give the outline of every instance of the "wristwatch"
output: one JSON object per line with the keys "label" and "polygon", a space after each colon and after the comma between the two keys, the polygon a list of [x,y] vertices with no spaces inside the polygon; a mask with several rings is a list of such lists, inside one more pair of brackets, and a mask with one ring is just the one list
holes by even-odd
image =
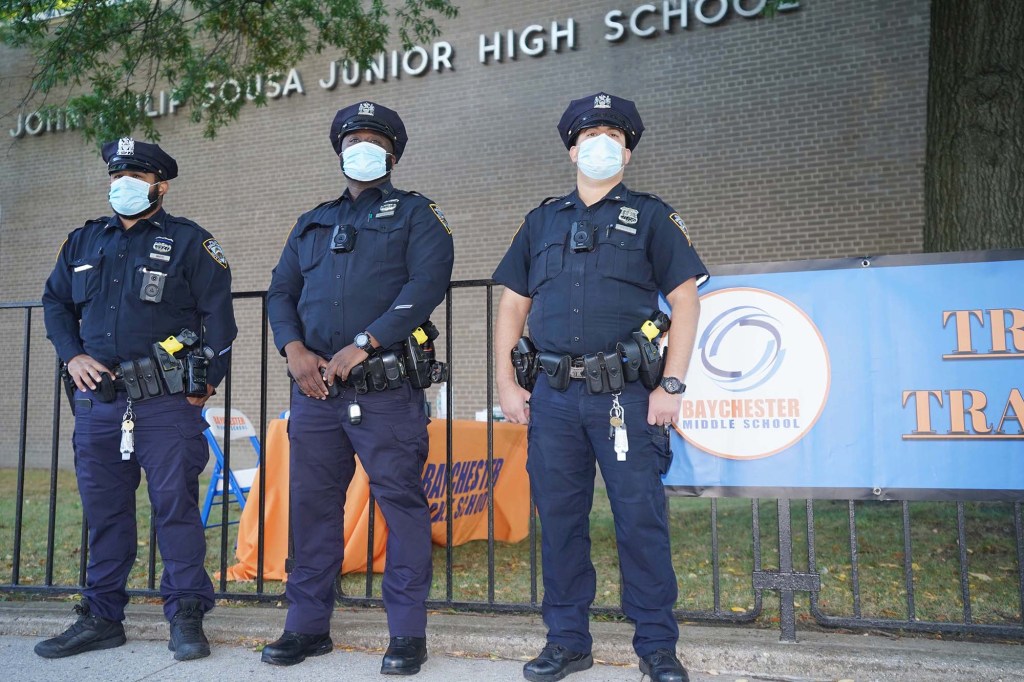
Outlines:
{"label": "wristwatch", "polygon": [[357,334],[354,338],[354,344],[358,349],[362,350],[368,354],[373,356],[375,349],[372,344],[371,336],[368,332],[364,331]]}
{"label": "wristwatch", "polygon": [[667,376],[662,379],[660,383],[661,388],[667,392],[665,393],[676,395],[684,393],[686,389],[686,385],[679,379],[675,377]]}

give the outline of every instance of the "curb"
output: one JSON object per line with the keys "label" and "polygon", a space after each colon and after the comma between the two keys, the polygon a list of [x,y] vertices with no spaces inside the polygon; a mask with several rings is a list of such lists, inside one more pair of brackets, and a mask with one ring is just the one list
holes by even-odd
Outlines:
{"label": "curb", "polygon": [[[1014,644],[963,642],[858,634],[803,632],[796,643],[780,642],[776,630],[682,624],[678,651],[687,668],[708,674],[796,681],[853,679],[860,680],[989,680],[1018,679],[1024,669],[1024,646]],[[539,616],[487,615],[432,612],[427,623],[430,650],[463,657],[491,657],[525,661],[535,656],[545,644],[545,628]],[[205,631],[212,642],[253,648],[277,638],[283,629],[286,608],[248,606],[219,606],[205,621]],[[49,637],[63,630],[73,619],[69,602],[0,602],[0,635]],[[339,647],[382,652],[387,643],[387,617],[382,609],[336,609],[332,621],[332,637]],[[596,662],[636,666],[637,658],[632,649],[633,626],[628,623],[591,622]],[[168,632],[160,605],[130,603],[125,624],[129,639],[166,640]]]}

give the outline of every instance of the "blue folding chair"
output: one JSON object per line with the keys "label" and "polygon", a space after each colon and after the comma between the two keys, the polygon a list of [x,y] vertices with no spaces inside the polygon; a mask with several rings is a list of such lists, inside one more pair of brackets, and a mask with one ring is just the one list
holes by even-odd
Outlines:
{"label": "blue folding chair", "polygon": [[[230,488],[230,497],[224,494],[224,457],[221,445],[224,441],[225,433],[225,415],[223,407],[204,408],[203,415],[209,426],[204,432],[215,458],[215,465],[208,488],[201,515],[204,528],[217,527],[218,523],[209,524],[210,509],[216,505],[229,504],[232,496],[240,509],[244,509],[247,494],[251,488],[260,463],[261,449],[256,430],[250,420],[239,410],[232,408],[231,413],[229,439],[234,440],[248,438],[255,453],[255,466],[243,469],[232,468],[228,470],[228,484]],[[233,463],[239,461],[235,458],[237,451],[233,450]]]}

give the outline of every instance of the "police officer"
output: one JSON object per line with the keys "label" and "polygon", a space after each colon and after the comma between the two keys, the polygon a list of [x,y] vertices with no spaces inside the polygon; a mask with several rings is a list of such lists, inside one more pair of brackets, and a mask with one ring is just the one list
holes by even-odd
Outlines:
{"label": "police officer", "polygon": [[363,371],[371,358],[383,358],[402,344],[443,299],[450,281],[454,258],[451,232],[441,209],[417,193],[394,188],[390,172],[401,157],[409,138],[397,112],[374,102],[361,102],[339,110],[330,128],[330,141],[338,156],[347,187],[341,196],[301,215],[286,241],[268,292],[269,318],[277,345],[294,380],[289,427],[290,457],[290,510],[295,563],[285,590],[290,605],[282,637],[263,649],[262,661],[287,666],[331,651],[330,620],[335,597],[335,580],[343,560],[345,498],[355,467],[355,452],[369,477],[371,490],[388,524],[387,558],[382,587],[391,638],[382,663],[381,674],[416,674],[427,657],[425,601],[432,579],[430,519],[420,477],[428,452],[424,395],[406,379],[375,391],[371,380],[368,393],[358,394],[351,376]]}
{"label": "police officer", "polygon": [[[680,215],[655,195],[631,191],[622,182],[624,170],[645,128],[633,102],[603,92],[572,101],[559,121],[558,130],[576,168],[576,190],[562,198],[547,200],[527,215],[493,277],[506,288],[500,300],[495,340],[498,389],[502,411],[514,423],[530,422],[528,472],[542,524],[543,614],[548,627],[547,647],[523,667],[526,680],[557,680],[593,665],[587,612],[595,596],[595,570],[590,559],[589,515],[593,499],[596,462],[600,466],[613,512],[623,584],[622,609],[636,625],[634,644],[642,671],[657,682],[687,680],[686,671],[674,653],[679,631],[673,613],[678,591],[670,553],[664,489],[659,476],[667,470],[670,458],[666,428],[678,413],[699,310],[696,284],[708,274],[691,244]],[[636,380],[610,391],[591,383],[586,373],[595,368],[596,384],[615,386],[614,374],[622,369],[616,343],[627,341],[658,306],[658,291],[663,291],[672,309],[671,339],[664,360],[664,379],[651,391]],[[509,357],[527,321],[536,350],[566,360],[553,375],[541,370],[531,393],[517,384]],[[604,358],[609,367],[587,364]]]}
{"label": "police officer", "polygon": [[[93,220],[71,233],[61,248],[42,297],[47,332],[73,384],[75,472],[89,530],[89,561],[82,603],[74,607],[80,618],[62,634],[35,645],[36,654],[51,659],[125,644],[123,625],[127,579],[136,557],[137,540],[135,494],[144,468],[163,568],[160,588],[170,629],[169,647],[179,661],[209,656],[210,649],[202,627],[203,614],[214,606],[213,585],[204,567],[206,540],[198,506],[198,478],[209,460],[201,408],[226,373],[228,353],[236,333],[230,290],[231,276],[223,250],[211,234],[192,221],[168,214],[162,202],[179,170],[174,159],[155,144],[125,138],[105,144],[101,150],[110,177],[109,202],[116,215]],[[180,386],[169,385],[154,373],[153,345],[187,329],[199,333],[213,358],[207,370],[207,395],[188,396]],[[118,366],[145,370],[129,376],[141,386],[133,399]]]}

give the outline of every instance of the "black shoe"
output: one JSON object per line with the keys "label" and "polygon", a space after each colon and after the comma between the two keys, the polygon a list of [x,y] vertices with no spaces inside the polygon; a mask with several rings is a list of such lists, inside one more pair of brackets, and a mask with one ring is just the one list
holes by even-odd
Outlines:
{"label": "black shoe", "polygon": [[209,656],[211,652],[209,643],[204,633],[202,623],[204,614],[199,599],[188,599],[179,601],[179,609],[170,622],[170,638],[168,646],[169,650],[174,652],[174,658],[180,661],[196,659]]}
{"label": "black shoe", "polygon": [[427,659],[426,637],[402,637],[391,637],[389,645],[382,660],[380,674],[397,675],[413,675],[419,672],[421,666]]}
{"label": "black shoe", "polygon": [[74,606],[74,610],[79,616],[76,622],[67,629],[59,636],[37,643],[34,650],[37,655],[46,658],[59,658],[76,655],[88,651],[114,648],[125,644],[126,638],[123,624],[119,621],[108,620],[92,614],[88,602],[84,600]]}
{"label": "black shoe", "polygon": [[303,662],[307,656],[316,656],[326,654],[333,650],[333,643],[330,637],[329,633],[313,635],[288,631],[284,631],[281,637],[274,642],[265,646],[262,652],[261,660],[266,663],[284,666],[294,665]]}
{"label": "black shoe", "polygon": [[641,657],[639,665],[641,673],[650,676],[652,682],[689,682],[687,671],[673,652],[667,649],[658,649],[654,653]]}
{"label": "black shoe", "polygon": [[593,666],[593,659],[590,653],[573,652],[561,645],[548,643],[539,655],[524,665],[523,672],[524,678],[533,682],[553,682],[562,679],[572,673],[588,669]]}

